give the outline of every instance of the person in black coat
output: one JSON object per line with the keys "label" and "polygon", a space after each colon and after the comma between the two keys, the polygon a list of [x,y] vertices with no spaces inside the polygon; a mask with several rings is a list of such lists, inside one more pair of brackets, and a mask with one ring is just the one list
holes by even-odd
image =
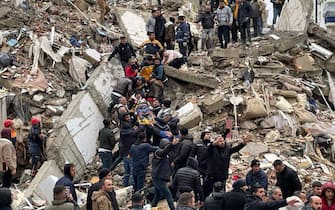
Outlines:
{"label": "person in black coat", "polygon": [[170,181],[171,172],[172,172],[170,165],[170,162],[168,158],[168,154],[171,149],[172,145],[174,145],[178,143],[178,139],[174,138],[171,144],[168,140],[162,139],[160,143],[160,149],[157,150],[154,154],[152,161],[152,179],[154,187],[154,197],[152,203],[152,207],[156,207],[161,196],[165,197],[168,203],[170,209],[173,210],[175,209],[173,201],[172,195],[166,183]]}
{"label": "person in black coat", "polygon": [[[89,187],[87,196],[86,209],[87,210],[92,210],[92,196],[93,192],[98,191],[101,187],[103,179],[110,179],[112,178],[111,171],[107,168],[102,168],[99,172],[99,182],[96,183]],[[109,192],[108,192],[110,199],[111,197],[111,202],[114,210],[119,210],[118,204],[116,199],[116,195],[114,190],[113,190]]]}
{"label": "person in black coat", "polygon": [[246,181],[242,179],[239,179],[234,182],[232,186],[233,188],[233,190],[224,194],[223,205],[222,209],[225,210],[244,210],[244,206],[246,202],[247,194],[248,187]]}
{"label": "person in black coat", "polygon": [[3,210],[12,210],[11,205],[13,200],[12,199],[11,191],[10,189],[5,187],[1,187],[0,190],[0,198],[1,196],[0,203],[0,209]]}
{"label": "person in black coat", "polygon": [[195,155],[198,161],[199,165],[199,171],[202,177],[206,177],[207,162],[204,156],[206,153],[207,147],[209,146],[211,139],[211,131],[207,129],[205,131],[201,133],[200,141],[195,143]]}
{"label": "person in black coat", "polygon": [[76,170],[75,165],[71,163],[68,163],[64,165],[64,176],[59,179],[56,183],[55,185],[62,185],[68,187],[69,187],[70,192],[73,198],[75,205],[77,205],[77,195],[75,189],[74,183],[73,180],[76,174]]}
{"label": "person in black coat", "polygon": [[129,60],[132,56],[135,57],[136,57],[135,51],[132,45],[129,43],[128,42],[126,37],[122,36],[121,38],[120,36],[120,44],[115,47],[112,53],[108,59],[109,62],[116,54],[119,54],[120,60],[123,67],[124,69],[126,65],[127,65]]}
{"label": "person in black coat", "polygon": [[287,198],[288,197],[293,196],[294,192],[297,191],[301,191],[302,187],[301,183],[296,172],[291,168],[287,166],[280,160],[275,160],[273,164],[274,167],[276,171],[277,181],[276,186],[279,186],[281,189],[283,194],[283,198]]}
{"label": "person in black coat", "polygon": [[188,129],[186,128],[181,128],[180,131],[180,136],[181,134],[179,149],[177,155],[177,156],[171,164],[174,169],[175,172],[179,169],[186,166],[186,165],[188,158],[188,157],[193,156],[194,150],[193,137],[188,134]]}
{"label": "person in black coat", "polygon": [[187,161],[187,166],[182,168],[181,168],[177,171],[173,180],[173,186],[177,191],[177,198],[178,200],[180,193],[181,195],[180,188],[186,186],[191,187],[195,195],[195,200],[198,201],[203,202],[204,200],[203,191],[201,186],[200,175],[199,171],[198,170],[198,162],[195,158],[191,157],[189,157]]}
{"label": "person in black coat", "polygon": [[203,210],[215,210],[222,209],[223,205],[224,194],[225,194],[223,187],[224,187],[222,182],[216,182],[213,187],[213,191],[206,199],[204,203]]}
{"label": "person in black coat", "polygon": [[156,39],[162,44],[164,44],[165,40],[165,28],[166,20],[163,16],[160,9],[157,10],[157,15],[155,19],[155,31]]}
{"label": "person in black coat", "polygon": [[288,205],[292,206],[299,201],[295,199],[288,201],[284,199],[277,201],[269,201],[265,202],[262,200],[265,196],[265,190],[261,185],[257,184],[255,185],[254,185],[251,191],[251,195],[247,196],[246,204],[245,205],[244,209],[247,210],[271,210],[283,207]]}
{"label": "person in black coat", "polygon": [[212,190],[214,182],[221,181],[224,185],[225,190],[226,179],[227,181],[231,154],[240,151],[246,144],[250,139],[243,136],[243,142],[236,146],[232,147],[226,143],[224,138],[220,135],[215,138],[214,142],[209,145],[206,152],[205,157],[207,161],[207,169],[206,173],[207,175],[204,181],[204,194],[206,198]]}

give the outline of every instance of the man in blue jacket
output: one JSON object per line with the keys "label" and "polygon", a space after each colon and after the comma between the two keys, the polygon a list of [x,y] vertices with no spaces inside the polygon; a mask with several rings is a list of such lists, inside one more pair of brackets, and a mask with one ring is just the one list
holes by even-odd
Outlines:
{"label": "man in blue jacket", "polygon": [[189,24],[187,24],[185,20],[185,16],[180,15],[178,18],[178,22],[179,24],[176,29],[176,43],[177,41],[179,48],[180,52],[184,57],[185,59],[185,61],[188,54],[188,42],[190,35],[190,28]]}
{"label": "man in blue jacket", "polygon": [[264,171],[260,167],[260,161],[256,159],[255,159],[251,161],[251,170],[247,173],[246,180],[247,185],[250,188],[256,184],[257,183],[258,183],[266,190],[267,190],[268,182],[267,176]]}
{"label": "man in blue jacket", "polygon": [[68,163],[64,165],[64,176],[59,179],[56,183],[55,185],[62,185],[69,188],[70,194],[71,194],[73,198],[73,202],[77,205],[77,195],[75,189],[73,180],[76,174],[76,170],[75,165],[71,163]]}

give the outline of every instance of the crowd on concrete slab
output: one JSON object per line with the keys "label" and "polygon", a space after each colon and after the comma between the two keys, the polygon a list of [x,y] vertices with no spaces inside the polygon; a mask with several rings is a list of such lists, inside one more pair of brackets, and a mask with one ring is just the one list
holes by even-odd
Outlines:
{"label": "crowd on concrete slab", "polygon": [[[335,91],[332,74],[335,70],[333,52],[335,41],[325,30],[310,22],[311,6],[303,1],[273,0],[273,25],[266,29],[266,4],[261,0],[220,0],[182,2],[164,1],[142,3],[135,1],[79,0],[27,1],[0,2],[0,38],[1,114],[2,126],[0,142],[0,210],[21,209],[73,210],[164,209],[181,210],[204,209],[246,210],[261,209],[287,209],[322,210],[335,209],[334,161],[335,157],[334,109]],[[306,16],[293,20],[286,15],[295,8],[300,8]],[[299,31],[275,31],[287,22],[294,23]],[[49,173],[47,164],[56,165],[63,176]],[[38,187],[33,183],[40,179]],[[128,15],[135,19],[123,18]]]}

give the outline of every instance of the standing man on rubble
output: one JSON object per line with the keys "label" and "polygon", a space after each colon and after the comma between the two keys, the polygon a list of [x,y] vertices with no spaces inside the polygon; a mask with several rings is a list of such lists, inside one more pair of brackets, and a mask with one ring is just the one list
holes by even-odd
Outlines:
{"label": "standing man on rubble", "polygon": [[277,23],[276,22],[277,18],[280,16],[282,9],[282,8],[285,2],[285,0],[271,0],[271,3],[273,3],[273,25]]}
{"label": "standing man on rubble", "polygon": [[[216,15],[218,23],[218,36],[221,48],[227,48],[228,44],[230,41],[230,34],[229,34],[231,26],[232,26],[233,22],[233,14],[231,9],[225,1],[221,1],[216,11]],[[223,42],[222,35],[224,39],[224,45]]]}
{"label": "standing man on rubble", "polygon": [[232,154],[240,151],[251,139],[247,137],[242,137],[243,142],[242,142],[236,146],[232,147],[226,143],[225,139],[219,134],[214,140],[208,147],[206,152],[205,157],[207,161],[207,175],[205,179],[203,184],[204,192],[206,198],[211,192],[213,188],[213,184],[218,181],[223,182],[224,186],[225,191],[226,180],[228,179],[228,171],[230,162],[230,158]]}
{"label": "standing man on rubble", "polygon": [[189,24],[186,23],[184,15],[179,15],[178,18],[178,25],[176,29],[176,41],[178,44],[180,53],[182,54],[186,62],[187,59],[188,53],[188,42],[190,35],[190,28]]}
{"label": "standing man on rubble", "polygon": [[152,32],[155,33],[155,28],[157,13],[158,8],[153,8],[151,12],[152,15],[151,15],[146,23],[145,27],[146,29],[147,35]]}
{"label": "standing man on rubble", "polygon": [[250,5],[249,1],[245,0],[238,0],[239,4],[238,14],[237,19],[241,35],[241,39],[243,44],[246,44],[246,39],[248,35],[248,42],[251,42],[250,22],[250,19],[252,15],[252,8]]}
{"label": "standing man on rubble", "polygon": [[169,50],[174,50],[175,44],[174,45],[175,39],[175,19],[174,17],[170,17],[168,22],[165,25],[165,37],[166,49]]}
{"label": "standing man on rubble", "polygon": [[43,161],[44,151],[44,146],[46,138],[46,136],[42,133],[40,125],[40,120],[36,118],[32,118],[31,121],[32,126],[31,126],[28,137],[29,141],[29,151],[31,155],[32,159],[32,176],[36,176],[37,170],[41,165]]}
{"label": "standing man on rubble", "polygon": [[107,4],[106,0],[97,0],[97,2],[100,8],[100,23],[103,24],[104,22],[105,17],[110,11],[110,9]]}
{"label": "standing man on rubble", "polygon": [[135,57],[136,57],[135,51],[133,47],[130,43],[128,43],[127,39],[125,36],[121,36],[120,39],[120,43],[116,46],[115,47],[112,53],[108,59],[109,62],[116,54],[119,54],[120,60],[123,67],[124,69],[127,64],[129,60],[132,56]]}
{"label": "standing man on rubble", "polygon": [[75,189],[74,183],[73,180],[76,174],[76,170],[75,165],[71,163],[68,163],[64,165],[64,171],[63,169],[64,175],[64,176],[59,179],[56,183],[56,185],[62,185],[68,188],[69,192],[72,196],[75,206],[77,206],[77,195]]}
{"label": "standing man on rubble", "polygon": [[201,49],[204,50],[206,45],[206,48],[207,50],[212,48],[213,46],[213,42],[214,24],[214,15],[211,11],[211,7],[210,5],[206,5],[204,11],[205,12],[200,13],[200,14],[196,20],[195,23],[199,23],[200,22],[202,26],[202,31],[201,40],[202,38],[201,45]]}
{"label": "standing man on rubble", "polygon": [[[12,182],[12,176],[16,174],[17,162],[16,152],[14,146],[10,140],[6,138],[2,137],[1,139],[0,137],[0,172],[2,175],[2,187],[6,187],[8,188],[11,186]],[[10,128],[5,128],[9,130],[9,138],[10,136]]]}
{"label": "standing man on rubble", "polygon": [[111,124],[112,126],[111,120],[107,119],[104,119],[103,121],[104,127],[99,132],[98,138],[99,144],[98,152],[99,156],[102,161],[103,165],[104,166],[101,167],[110,169],[110,168],[112,164],[112,151],[115,146],[116,142],[113,130],[112,131]]}
{"label": "standing man on rubble", "polygon": [[281,189],[283,194],[283,198],[287,198],[288,197],[293,196],[294,192],[297,191],[301,191],[302,187],[301,183],[297,174],[293,169],[287,166],[280,160],[275,160],[273,163],[274,168],[276,171],[277,181],[276,186],[279,186]]}
{"label": "standing man on rubble", "polygon": [[157,40],[163,45],[165,41],[165,27],[166,21],[162,14],[161,9],[158,9],[156,13],[155,28],[155,32],[154,30]]}

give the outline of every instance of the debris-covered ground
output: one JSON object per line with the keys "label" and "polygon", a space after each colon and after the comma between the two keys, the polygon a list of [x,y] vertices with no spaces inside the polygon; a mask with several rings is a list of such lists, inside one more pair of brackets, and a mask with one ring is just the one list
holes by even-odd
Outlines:
{"label": "debris-covered ground", "polygon": [[[210,126],[214,132],[220,133],[228,126],[234,130],[229,136],[232,143],[241,135],[247,133],[254,136],[254,141],[233,158],[230,169],[231,175],[244,177],[249,167],[249,162],[258,156],[262,161],[262,167],[267,169],[270,177],[272,167],[271,163],[279,157],[296,170],[307,189],[312,181],[317,180],[326,181],[333,180],[335,128],[334,121],[335,86],[333,80],[335,69],[335,58],[332,53],[335,48],[335,38],[328,35],[324,30],[306,20],[299,32],[293,30],[284,32],[271,31],[262,37],[254,38],[250,46],[235,44],[226,49],[215,48],[204,53],[193,52],[188,59],[188,65],[179,70],[169,67],[164,68],[169,78],[169,82],[165,88],[165,95],[173,101],[172,105],[183,125],[191,129],[195,137],[199,139],[199,132]],[[121,66],[116,63],[106,63],[107,58],[121,35],[131,38],[120,15],[123,8],[147,17],[150,6],[149,2],[130,1],[120,2],[113,8],[104,25],[98,23],[100,12],[96,5],[81,0],[72,2],[64,0],[46,1],[25,1],[15,8],[11,1],[0,1],[0,55],[1,97],[6,98],[5,102],[8,111],[2,111],[1,120],[6,119],[5,113],[11,118],[15,118],[20,140],[25,143],[31,116],[37,116],[42,119],[44,132],[50,137],[48,159],[55,159],[59,167],[67,160],[58,157],[62,152],[55,140],[66,137],[61,135],[67,108],[76,109],[76,105],[68,105],[77,98],[92,90],[85,81],[99,69],[107,69]],[[80,172],[82,182],[89,182],[101,165],[100,160],[90,151],[89,155],[79,158],[84,160]],[[30,185],[30,178],[26,172],[21,176],[24,169],[29,164],[23,155],[18,152],[20,158],[21,178],[20,189],[29,195],[28,199],[35,206],[46,205],[42,194],[31,199],[30,194],[25,191]],[[178,10],[184,10],[189,18],[196,14],[197,10],[182,2],[164,1],[166,14],[177,14]],[[114,185],[122,186],[122,170],[118,167],[114,172]],[[97,106],[101,116],[92,119],[100,120],[105,114],[106,104],[100,102]],[[18,198],[15,205],[28,204],[23,201],[23,194],[17,192]],[[71,134],[81,131],[72,131],[67,123],[67,128]]]}

